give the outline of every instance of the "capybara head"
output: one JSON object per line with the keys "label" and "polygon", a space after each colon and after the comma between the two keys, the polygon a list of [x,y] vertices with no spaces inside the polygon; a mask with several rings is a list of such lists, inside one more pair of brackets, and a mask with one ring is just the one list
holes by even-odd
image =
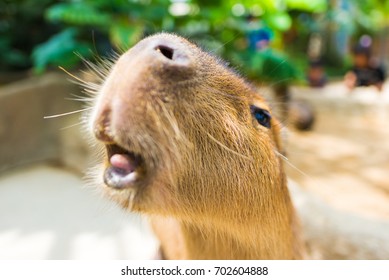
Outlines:
{"label": "capybara head", "polygon": [[209,221],[228,226],[231,221],[235,223],[252,219],[260,219],[262,213],[276,211],[277,202],[286,198],[278,193],[285,192],[284,176],[280,158],[279,123],[273,118],[269,107],[261,96],[238,75],[219,60],[183,38],[169,34],[158,34],[143,40],[119,57],[112,67],[98,90],[88,122],[94,134],[104,148],[104,158],[98,179],[110,197],[126,208],[144,213],[172,216],[182,220],[202,222]]}

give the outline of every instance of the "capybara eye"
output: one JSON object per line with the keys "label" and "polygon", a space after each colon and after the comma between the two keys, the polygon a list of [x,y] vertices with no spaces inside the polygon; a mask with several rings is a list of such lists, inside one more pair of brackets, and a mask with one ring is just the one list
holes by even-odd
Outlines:
{"label": "capybara eye", "polygon": [[271,117],[270,113],[266,110],[259,108],[255,106],[250,106],[251,112],[252,114],[258,122],[261,125],[265,127],[270,128],[271,126]]}

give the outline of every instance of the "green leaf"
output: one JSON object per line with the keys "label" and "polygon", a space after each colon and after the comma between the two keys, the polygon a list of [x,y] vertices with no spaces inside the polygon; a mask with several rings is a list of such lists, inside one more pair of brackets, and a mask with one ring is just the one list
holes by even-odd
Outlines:
{"label": "green leaf", "polygon": [[294,9],[308,12],[319,13],[324,12],[326,11],[328,7],[327,2],[329,1],[325,0],[286,0],[286,3],[289,9]]}
{"label": "green leaf", "polygon": [[46,12],[46,17],[49,21],[56,22],[63,22],[68,24],[81,25],[90,25],[101,26],[103,27],[110,24],[111,18],[109,14],[103,13],[99,11],[92,6],[88,5],[83,2],[79,2],[75,3],[63,3],[57,4],[49,8]]}
{"label": "green leaf", "polygon": [[262,73],[267,79],[280,82],[289,82],[297,77],[297,71],[296,69],[289,59],[288,59],[283,55],[271,49],[267,49],[267,50],[260,53],[263,55],[263,60]]}
{"label": "green leaf", "polygon": [[57,66],[70,67],[75,65],[80,61],[79,57],[74,53],[78,53],[82,56],[88,56],[89,52],[89,44],[81,43],[76,40],[77,30],[73,28],[69,28],[52,37],[47,41],[35,47],[33,51],[32,56],[34,67],[35,72],[40,73],[44,71],[48,65],[53,65]]}
{"label": "green leaf", "polygon": [[289,83],[299,78],[299,71],[294,65],[291,60],[281,53],[269,48],[259,51],[243,52],[241,55],[242,61],[246,61],[247,74],[253,79],[264,81],[282,83]]}
{"label": "green leaf", "polygon": [[132,46],[138,41],[140,40],[143,34],[144,26],[139,24],[135,25],[125,21],[118,21],[113,24],[109,32],[110,37],[110,41],[119,49],[124,48],[126,49]]}
{"label": "green leaf", "polygon": [[292,20],[289,14],[285,12],[277,12],[279,13],[270,14],[266,14],[265,19],[266,22],[270,28],[275,29],[281,31],[286,31],[290,28],[292,24]]}

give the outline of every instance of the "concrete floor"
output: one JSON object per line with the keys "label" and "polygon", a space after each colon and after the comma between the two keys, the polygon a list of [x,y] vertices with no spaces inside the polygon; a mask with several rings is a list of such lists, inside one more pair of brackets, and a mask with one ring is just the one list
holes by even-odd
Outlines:
{"label": "concrete floor", "polygon": [[147,259],[155,255],[156,242],[153,238],[145,222],[137,215],[125,213],[113,204],[105,200],[95,191],[84,187],[83,181],[76,175],[66,170],[46,165],[36,165],[3,175],[0,179],[0,259]]}

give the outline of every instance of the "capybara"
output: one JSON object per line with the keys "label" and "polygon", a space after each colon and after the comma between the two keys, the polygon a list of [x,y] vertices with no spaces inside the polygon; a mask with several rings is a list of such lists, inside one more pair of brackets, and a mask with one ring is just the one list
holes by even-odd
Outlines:
{"label": "capybara", "polygon": [[283,149],[280,137],[280,124],[272,115],[270,107],[252,86],[219,59],[179,36],[163,33],[145,38],[122,55],[114,62],[97,90],[89,120],[89,126],[103,151],[103,157],[96,183],[105,189],[107,195],[127,210],[139,212],[149,217],[156,235],[160,239],[161,257],[168,259],[298,259],[303,257],[303,248],[299,233],[299,226],[289,194],[281,157]]}

